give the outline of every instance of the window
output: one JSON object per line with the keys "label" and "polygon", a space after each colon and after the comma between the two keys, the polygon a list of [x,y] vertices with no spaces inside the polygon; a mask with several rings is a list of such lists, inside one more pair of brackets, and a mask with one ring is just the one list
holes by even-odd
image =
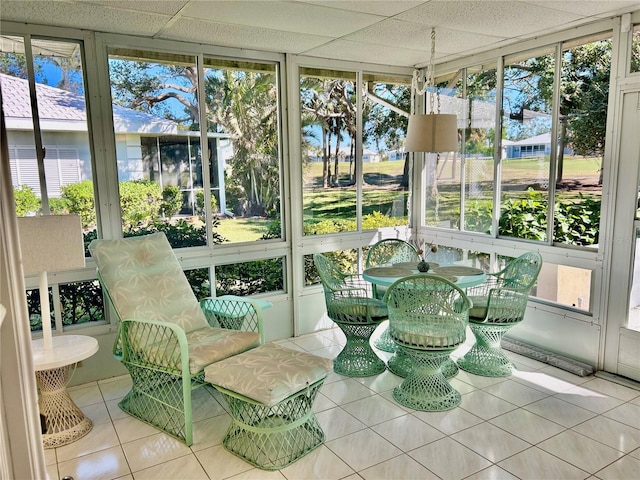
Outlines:
{"label": "window", "polygon": [[466,83],[465,113],[464,120],[465,125],[463,150],[464,164],[464,200],[461,219],[462,230],[479,233],[491,233],[491,228],[493,209],[494,175],[494,145],[496,122],[496,99],[497,93],[496,86],[497,74],[496,69],[481,66],[467,69],[465,77]]}
{"label": "window", "polygon": [[407,200],[409,189],[410,162],[409,155],[404,152],[404,147],[411,96],[411,79],[407,78],[365,74],[362,88],[363,94],[363,136],[362,169],[363,174],[362,229],[374,229],[390,226],[407,225]]}
{"label": "window", "polygon": [[632,32],[631,52],[630,71],[632,73],[636,73],[640,72],[640,24],[634,24]]}
{"label": "window", "polygon": [[[18,216],[34,215],[38,213],[77,214],[81,216],[86,246],[96,236],[96,225],[92,164],[84,90],[83,44],[77,41],[55,40],[6,35],[3,39],[0,55],[0,81],[3,98],[3,108],[6,121],[10,168]],[[104,313],[100,288],[96,281],[66,283],[65,285],[49,284],[53,328],[59,331],[65,326],[104,321]],[[38,289],[26,291],[31,331],[41,330],[42,322]],[[33,68],[36,104],[32,106],[28,65]],[[41,182],[40,169],[44,171],[44,182]]]}
{"label": "window", "polygon": [[303,179],[303,209],[304,235],[312,235],[353,231],[357,230],[356,171],[359,163],[356,157],[356,129],[357,103],[355,99],[356,72],[327,71],[309,68],[300,68],[300,97],[301,107]]}
{"label": "window", "polygon": [[598,244],[600,224],[600,210],[602,194],[602,179],[611,61],[611,38],[609,34],[598,38],[581,39],[563,45],[561,66],[559,118],[557,148],[557,165],[555,197],[553,241],[557,243],[584,246]]}
{"label": "window", "polygon": [[553,47],[540,51],[506,58],[503,77],[502,108],[502,142],[500,187],[501,197],[499,227],[499,235],[523,239],[545,241],[547,237],[547,211],[549,200],[550,163],[555,57]]}

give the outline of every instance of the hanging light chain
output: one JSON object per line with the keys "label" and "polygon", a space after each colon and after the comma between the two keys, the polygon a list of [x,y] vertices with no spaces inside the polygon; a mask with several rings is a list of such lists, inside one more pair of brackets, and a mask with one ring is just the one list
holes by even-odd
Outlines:
{"label": "hanging light chain", "polygon": [[[418,70],[414,70],[412,80],[412,90],[418,95],[424,95],[429,91],[429,105],[430,113],[434,113],[436,101],[435,78],[435,67],[434,63],[435,57],[435,42],[436,38],[435,27],[432,27],[431,32],[431,54],[424,79],[419,78],[418,74]],[[422,87],[419,87],[419,81],[423,81]],[[438,105],[437,111],[440,110]]]}

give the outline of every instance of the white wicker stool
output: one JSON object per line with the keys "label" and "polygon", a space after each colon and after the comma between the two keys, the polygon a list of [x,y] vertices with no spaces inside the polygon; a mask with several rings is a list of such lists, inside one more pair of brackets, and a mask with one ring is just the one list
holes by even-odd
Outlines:
{"label": "white wicker stool", "polygon": [[256,467],[267,470],[278,470],[292,463],[317,447],[324,441],[325,436],[312,410],[313,403],[326,376],[332,369],[332,362],[328,359],[268,343],[256,348],[205,367],[205,380],[222,393],[229,408],[233,420],[222,442],[225,448]]}

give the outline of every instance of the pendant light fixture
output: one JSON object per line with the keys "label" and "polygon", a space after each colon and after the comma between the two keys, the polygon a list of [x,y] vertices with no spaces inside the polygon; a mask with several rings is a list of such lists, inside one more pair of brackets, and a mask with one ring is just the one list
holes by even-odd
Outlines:
{"label": "pendant light fixture", "polygon": [[435,42],[435,28],[431,30],[431,55],[422,89],[418,85],[418,72],[414,71],[412,82],[412,90],[419,95],[425,95],[428,91],[430,114],[413,114],[409,115],[407,134],[405,141],[405,152],[431,152],[436,153],[441,152],[458,151],[457,115],[453,114],[442,114],[436,111],[436,94],[434,74]]}

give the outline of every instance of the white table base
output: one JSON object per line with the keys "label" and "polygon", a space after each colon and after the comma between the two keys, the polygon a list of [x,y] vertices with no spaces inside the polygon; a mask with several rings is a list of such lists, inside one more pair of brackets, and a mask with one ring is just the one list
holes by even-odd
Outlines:
{"label": "white table base", "polygon": [[73,365],[69,365],[61,367],[36,372],[36,378],[39,390],[39,407],[40,413],[43,417],[46,430],[43,434],[43,442],[44,448],[53,448],[65,445],[75,441],[87,434],[93,427],[92,421],[83,414],[70,397],[66,388],[68,377]]}

